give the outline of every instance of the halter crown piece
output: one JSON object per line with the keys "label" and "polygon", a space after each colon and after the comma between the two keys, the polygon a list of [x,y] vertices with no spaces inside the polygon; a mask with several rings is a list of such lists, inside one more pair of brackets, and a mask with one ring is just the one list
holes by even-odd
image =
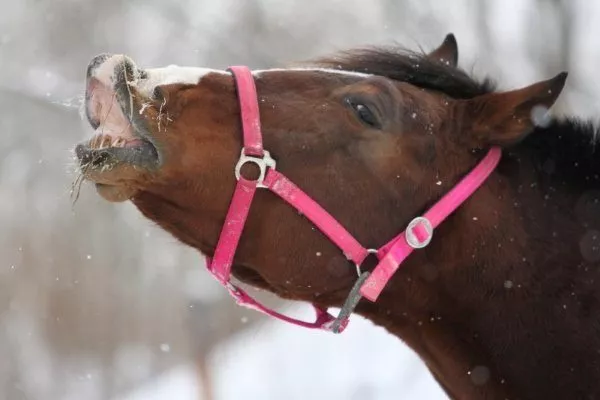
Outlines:
{"label": "halter crown piece", "polygon": [[[450,191],[423,215],[412,220],[405,230],[377,250],[365,248],[337,221],[317,203],[276,169],[276,162],[263,147],[257,92],[251,71],[246,66],[233,66],[228,69],[234,77],[240,107],[244,146],[235,169],[237,183],[213,258],[207,258],[208,270],[229,292],[239,304],[295,325],[339,333],[344,330],[354,309],[363,296],[374,303],[386,285],[405,259],[414,251],[425,247],[430,243],[435,228],[453,212],[481,186],[497,166],[501,156],[500,148],[492,147],[479,164]],[[255,193],[258,188],[269,190],[280,197],[304,215],[338,246],[346,257],[356,265],[359,276],[338,316],[334,317],[326,310],[314,305],[316,316],[315,322],[307,322],[286,316],[264,306],[231,282],[231,269],[234,257]],[[241,168],[248,163],[255,164],[261,172],[256,180],[249,180],[240,175]],[[372,272],[360,272],[360,266],[370,253],[377,255],[378,263]]]}

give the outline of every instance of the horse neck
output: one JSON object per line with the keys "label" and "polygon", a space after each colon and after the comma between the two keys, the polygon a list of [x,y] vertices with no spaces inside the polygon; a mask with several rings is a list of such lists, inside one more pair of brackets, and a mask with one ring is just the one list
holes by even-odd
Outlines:
{"label": "horse neck", "polygon": [[[596,269],[589,268],[598,251],[585,248],[585,241],[591,247],[600,244],[600,233],[596,242],[590,227],[582,226],[582,216],[588,208],[580,206],[583,198],[595,184],[574,186],[564,180],[564,174],[549,174],[547,163],[553,156],[552,151],[542,157],[532,154],[532,142],[507,151],[497,171],[480,191],[436,230],[430,248],[412,255],[376,304],[364,303],[359,312],[404,340],[421,356],[440,383],[455,398],[475,398],[487,395],[511,397],[511,391],[539,396],[543,380],[557,371],[556,366],[551,372],[539,365],[542,359],[553,365],[551,351],[557,341],[572,345],[574,337],[570,336],[564,320],[564,310],[581,308],[580,292],[590,292],[590,282],[597,280]],[[535,135],[551,134],[555,138],[564,133],[565,128],[554,125],[545,130],[539,129]],[[552,342],[544,340],[550,325],[555,331]],[[553,168],[564,168],[568,160],[562,160]],[[592,170],[598,167],[596,162],[583,167]],[[568,371],[560,377],[568,380]],[[554,152],[560,151],[560,146],[555,146]]]}
{"label": "horse neck", "polygon": [[[485,376],[474,379],[486,379],[485,386],[474,385],[470,374],[475,369],[476,373],[484,374],[491,373],[492,361],[487,357],[485,333],[479,329],[479,324],[486,320],[486,315],[496,315],[501,305],[497,300],[482,305],[482,299],[489,298],[491,293],[505,291],[506,282],[512,279],[517,286],[519,279],[511,274],[527,255],[525,232],[517,229],[518,213],[511,209],[512,199],[498,197],[507,184],[499,174],[495,174],[487,184],[486,189],[479,192],[436,230],[433,241],[428,249],[413,253],[399,271],[376,303],[362,302],[358,312],[400,338],[419,354],[441,385],[453,398],[479,398],[493,390],[493,394],[506,393],[500,375],[493,375],[495,382],[488,381]],[[496,204],[496,212],[490,212],[485,205]]]}

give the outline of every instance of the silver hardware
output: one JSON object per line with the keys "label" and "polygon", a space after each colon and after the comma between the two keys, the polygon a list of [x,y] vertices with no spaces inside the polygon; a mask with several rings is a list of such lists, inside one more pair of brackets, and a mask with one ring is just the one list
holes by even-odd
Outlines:
{"label": "silver hardware", "polygon": [[[423,217],[417,217],[411,221],[406,229],[405,233],[405,237],[407,242],[412,248],[416,249],[420,249],[426,247],[430,242],[432,238],[433,232],[433,227],[431,223],[427,218]],[[423,225],[428,235],[428,237],[422,242],[419,241],[413,230],[417,225]]]}
{"label": "silver hardware", "polygon": [[[361,277],[362,273],[361,269],[361,265],[359,263],[355,263],[356,271],[358,276]],[[367,254],[377,254],[379,250],[375,249],[371,248],[372,249],[367,249]],[[366,257],[365,258],[366,260]],[[364,260],[363,261],[364,263]]]}
{"label": "silver hardware", "polygon": [[263,157],[249,156],[244,154],[244,149],[242,149],[239,159],[235,167],[235,178],[239,181],[241,174],[241,169],[245,164],[249,163],[253,163],[259,168],[260,172],[258,179],[256,181],[257,187],[262,188],[267,188],[263,183],[266,176],[267,168],[276,169],[276,161],[271,157],[269,152],[263,149]]}

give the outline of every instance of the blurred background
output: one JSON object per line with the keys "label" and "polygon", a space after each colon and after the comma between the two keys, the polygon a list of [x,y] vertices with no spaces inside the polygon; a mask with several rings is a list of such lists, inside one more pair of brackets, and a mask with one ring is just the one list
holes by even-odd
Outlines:
{"label": "blurred background", "polygon": [[[311,0],[293,1],[271,0],[128,0],[2,0],[0,18],[0,399],[178,400],[273,399],[445,399],[444,395],[417,357],[398,340],[357,316],[342,336],[307,331],[267,320],[236,305],[205,271],[203,258],[142,218],[131,204],[110,204],[103,201],[84,183],[79,201],[73,206],[69,193],[74,176],[70,148],[92,133],[79,114],[87,61],[100,52],[124,52],[146,67],[174,64],[223,68],[230,64],[246,64],[255,68],[273,67],[359,45],[399,43],[413,49],[437,47],[447,32],[456,33],[460,49],[460,65],[477,76],[492,75],[507,89],[570,71],[569,82],[555,111],[594,117],[600,104],[600,42],[600,3],[583,0]],[[303,317],[310,310],[291,304],[291,312]]]}

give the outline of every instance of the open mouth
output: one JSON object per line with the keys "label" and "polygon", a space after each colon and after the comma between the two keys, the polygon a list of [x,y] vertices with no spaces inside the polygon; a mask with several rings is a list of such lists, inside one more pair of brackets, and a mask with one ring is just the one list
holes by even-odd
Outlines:
{"label": "open mouth", "polygon": [[145,109],[152,105],[153,100],[146,98],[135,89],[139,80],[144,79],[144,72],[138,69],[130,59],[124,56],[116,56],[100,55],[93,60],[88,67],[85,100],[85,108],[87,119],[95,131],[92,137],[76,146],[75,154],[79,161],[83,174],[91,180],[99,181],[97,176],[122,166],[149,169],[157,167],[160,162],[159,154],[148,129],[148,124],[144,114]]}

